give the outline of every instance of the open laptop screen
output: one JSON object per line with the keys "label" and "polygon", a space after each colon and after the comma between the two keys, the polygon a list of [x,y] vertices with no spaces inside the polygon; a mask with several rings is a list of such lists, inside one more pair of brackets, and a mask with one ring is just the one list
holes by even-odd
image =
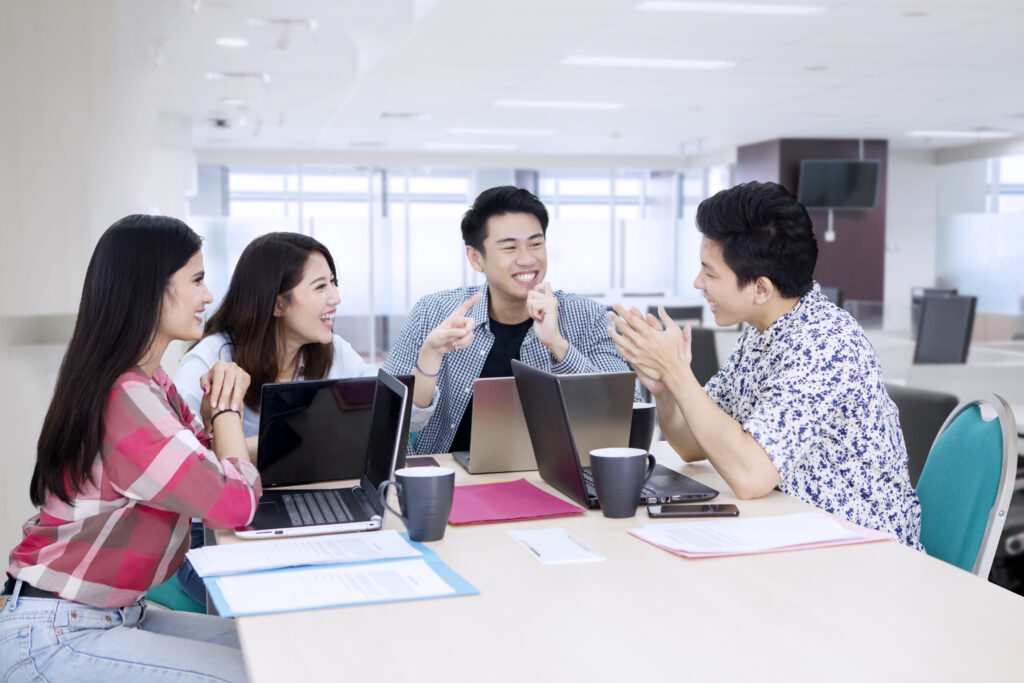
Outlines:
{"label": "open laptop screen", "polygon": [[409,389],[398,379],[380,369],[376,383],[370,429],[361,484],[376,509],[382,506],[376,492],[380,484],[389,478],[393,467],[404,461],[407,442],[407,428],[403,429],[401,425],[408,420],[407,404],[411,399]]}
{"label": "open laptop screen", "polygon": [[363,468],[370,423],[370,413],[377,379],[370,377],[265,384],[262,389],[262,397],[257,464],[264,486],[277,486],[359,478]]}

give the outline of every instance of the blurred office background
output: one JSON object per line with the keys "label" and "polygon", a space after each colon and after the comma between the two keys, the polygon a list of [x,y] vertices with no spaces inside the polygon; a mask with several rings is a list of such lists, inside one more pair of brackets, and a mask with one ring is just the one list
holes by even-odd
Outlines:
{"label": "blurred office background", "polygon": [[[912,308],[914,288],[952,289],[977,298],[971,355],[963,371],[1010,389],[1024,385],[1024,313],[1024,11],[1018,0],[748,0],[742,3],[635,0],[289,0],[4,0],[0,33],[0,227],[3,236],[0,359],[5,391],[0,548],[12,547],[30,509],[26,492],[38,430],[74,319],[85,267],[96,239],[111,222],[130,212],[159,212],[183,218],[204,235],[208,279],[216,296],[224,291],[236,256],[251,238],[268,230],[300,230],[326,243],[338,261],[342,300],[335,329],[367,356],[379,361],[413,302],[427,291],[480,281],[465,262],[457,222],[477,192],[497,184],[516,184],[536,192],[551,211],[548,278],[555,286],[611,302],[701,304],[691,285],[698,267],[694,212],[699,201],[742,180],[776,180],[797,193],[803,160],[876,160],[880,173],[872,209],[841,209],[812,211],[822,256],[815,277],[870,329],[889,378],[959,393],[964,379],[913,368]],[[722,337],[720,356],[734,338]]]}

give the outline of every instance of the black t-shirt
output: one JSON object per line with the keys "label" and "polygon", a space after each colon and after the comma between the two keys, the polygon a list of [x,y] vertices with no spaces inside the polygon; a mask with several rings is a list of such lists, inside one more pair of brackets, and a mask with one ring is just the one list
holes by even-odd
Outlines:
{"label": "black t-shirt", "polygon": [[[519,360],[521,347],[526,336],[533,325],[532,317],[521,323],[509,325],[490,319],[490,330],[494,337],[494,342],[480,374],[481,378],[498,377],[508,377],[512,375],[511,366],[511,359]],[[470,447],[472,404],[472,397],[454,437],[450,451],[468,451]]]}

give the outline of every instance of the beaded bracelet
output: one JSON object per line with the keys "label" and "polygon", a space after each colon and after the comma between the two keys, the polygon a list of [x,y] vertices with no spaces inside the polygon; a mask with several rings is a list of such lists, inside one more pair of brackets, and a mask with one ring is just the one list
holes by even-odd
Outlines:
{"label": "beaded bracelet", "polygon": [[439,376],[441,372],[440,367],[437,372],[432,374],[426,372],[419,366],[417,361],[415,365],[415,369],[423,376],[429,378],[434,378]]}

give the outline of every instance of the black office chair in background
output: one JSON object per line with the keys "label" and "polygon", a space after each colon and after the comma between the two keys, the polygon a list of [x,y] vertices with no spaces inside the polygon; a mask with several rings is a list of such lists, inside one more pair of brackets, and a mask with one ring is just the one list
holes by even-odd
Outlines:
{"label": "black office chair in background", "polygon": [[703,386],[717,373],[720,368],[717,353],[715,339],[715,330],[710,328],[693,327],[691,350],[692,354],[691,367],[698,382]]}
{"label": "black office chair in background", "polygon": [[917,482],[939,430],[958,403],[957,397],[953,394],[887,384],[886,391],[898,408],[900,423],[902,428],[908,456],[908,468],[912,486],[916,487]]}
{"label": "black office chair in background", "polygon": [[837,306],[842,307],[843,301],[842,289],[837,287],[823,287],[820,288],[821,293],[833,303]]}
{"label": "black office chair in background", "polygon": [[[665,310],[669,317],[681,325],[685,323],[696,321],[697,325],[703,325],[703,305],[694,305],[692,306],[665,306]],[[658,317],[659,314],[657,305],[648,306],[648,312]]]}
{"label": "black office chair in background", "polygon": [[958,294],[957,288],[941,288],[911,287],[911,334],[912,338],[916,337],[917,331],[919,326],[924,297],[938,297],[953,296]]}
{"label": "black office chair in background", "polygon": [[977,298],[972,296],[948,295],[950,296],[925,296],[922,301],[921,316],[917,331],[913,364],[941,363],[966,363],[973,326]]}

